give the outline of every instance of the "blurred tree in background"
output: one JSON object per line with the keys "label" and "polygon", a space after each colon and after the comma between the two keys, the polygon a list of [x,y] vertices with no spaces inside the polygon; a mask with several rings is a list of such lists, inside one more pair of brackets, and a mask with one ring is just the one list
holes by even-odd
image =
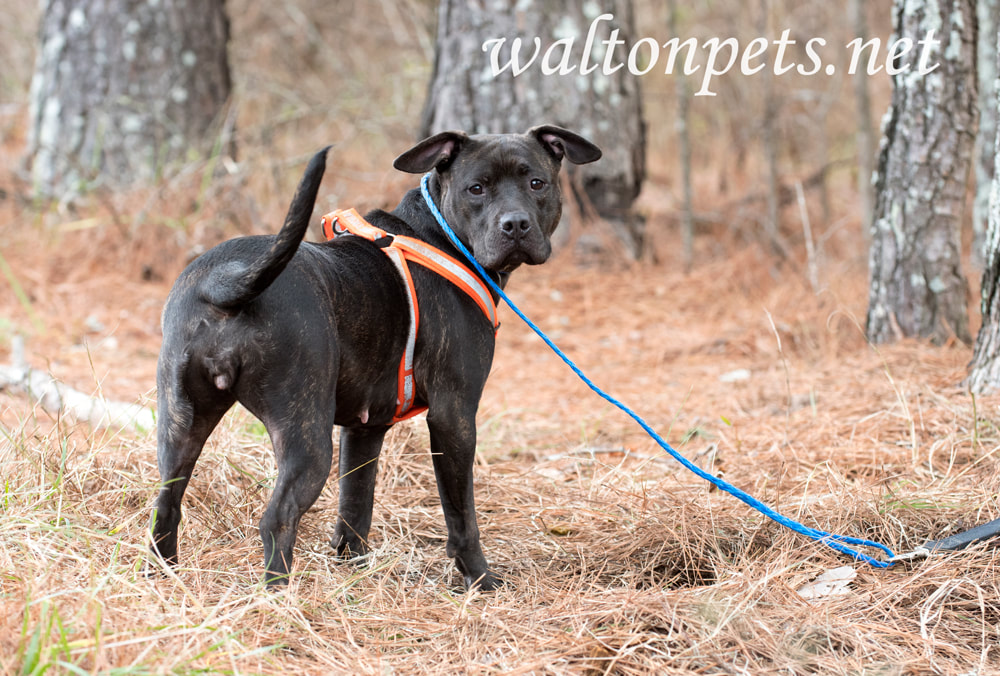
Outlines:
{"label": "blurred tree in background", "polygon": [[[875,146],[875,133],[871,117],[871,107],[868,78],[854,76],[855,107],[857,120],[857,138],[858,195],[862,232],[866,238],[870,236],[871,219],[874,209],[874,193],[872,185],[872,176],[874,172]],[[868,42],[869,33],[865,0],[850,0],[849,10],[853,33],[853,38]]]}
{"label": "blurred tree in background", "polygon": [[1000,28],[1000,0],[977,0],[976,4],[978,28],[977,57],[979,96],[979,125],[975,148],[975,192],[972,225],[973,229],[972,258],[974,264],[982,265],[984,260],[989,213],[990,192],[994,175],[994,161],[998,114],[996,93],[997,67],[997,35]]}
{"label": "blurred tree in background", "polygon": [[[972,392],[981,393],[996,392],[1000,387],[1000,152],[994,151],[991,156],[994,167],[992,175],[990,196],[987,201],[988,228],[984,252],[984,269],[981,288],[982,325],[978,333],[966,385]],[[996,48],[992,54],[993,72],[1000,72],[1000,39],[994,27],[991,37]],[[1000,90],[993,89],[993,115],[1000,109]],[[994,128],[994,148],[1000,148],[1000,130]]]}
{"label": "blurred tree in background", "polygon": [[46,0],[43,4],[36,65],[30,91],[28,152],[33,188],[37,195],[64,200],[99,184],[126,186],[158,178],[166,166],[219,150],[231,88],[227,49],[229,26],[223,0],[161,0],[152,3],[135,0]]}
{"label": "blurred tree in background", "polygon": [[[608,75],[604,71],[605,48],[601,43],[612,38],[622,42],[614,48],[612,64],[625,63],[636,34],[632,0],[610,0],[600,3],[580,3],[573,0],[523,0],[484,4],[455,0],[441,0],[433,71],[419,134],[424,136],[454,128],[473,133],[495,133],[521,131],[544,122],[564,126],[594,141],[605,152],[601,162],[578,167],[570,166],[575,195],[584,212],[592,211],[613,225],[633,258],[641,256],[644,242],[644,221],[631,209],[646,175],[646,130],[642,115],[639,79],[623,67]],[[490,39],[505,39],[499,63],[506,64],[511,58],[511,41],[520,36],[522,64],[537,50],[533,38],[540,38],[537,61],[515,77],[511,68],[494,78],[482,45]],[[571,74],[544,73],[541,63],[547,50],[562,39],[566,50],[557,46],[548,65],[572,67]],[[597,66],[590,74],[581,74],[586,42],[593,23],[595,27],[590,65]],[[611,14],[614,18],[594,23],[601,14]]]}
{"label": "blurred tree in background", "polygon": [[878,164],[870,259],[870,289],[866,331],[869,341],[882,344],[903,337],[929,338],[942,343],[954,336],[966,343],[971,342],[967,310],[968,288],[961,267],[960,227],[965,209],[966,191],[977,121],[976,73],[976,0],[895,0],[894,8],[895,34],[916,44],[934,30],[940,40],[927,61],[940,66],[928,75],[916,74],[917,62],[892,75],[893,95],[890,109],[883,123],[882,147]]}

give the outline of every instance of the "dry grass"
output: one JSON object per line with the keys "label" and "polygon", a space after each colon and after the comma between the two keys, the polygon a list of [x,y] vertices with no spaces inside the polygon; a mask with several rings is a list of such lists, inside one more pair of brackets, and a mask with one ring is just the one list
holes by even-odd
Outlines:
{"label": "dry grass", "polygon": [[[511,583],[497,594],[466,593],[443,550],[445,535],[421,422],[406,423],[392,432],[381,461],[372,559],[365,565],[338,565],[329,555],[337,492],[333,481],[302,524],[293,583],[287,592],[270,593],[259,585],[261,557],[256,527],[276,471],[262,426],[242,410],[230,415],[209,442],[186,500],[181,569],[165,578],[144,576],[148,516],[157,481],[154,440],[60,424],[5,395],[0,460],[4,469],[3,528],[0,532],[0,670],[13,673],[51,664],[59,670],[273,673],[298,672],[655,673],[988,673],[1000,659],[997,550],[976,550],[882,571],[860,566],[849,596],[809,603],[793,591],[844,558],[764,521],[735,500],[710,490],[666,459],[624,418],[585,391],[506,311],[496,364],[480,415],[481,441],[477,481],[483,539],[490,561]],[[818,299],[793,272],[767,273],[767,261],[746,252],[705,263],[688,279],[661,267],[582,271],[567,257],[516,277],[511,291],[596,379],[631,402],[686,453],[793,517],[838,532],[877,539],[902,552],[943,533],[996,517],[1000,485],[996,399],[972,401],[957,384],[969,351],[910,343],[873,352],[850,317],[863,309],[862,264]],[[65,368],[80,388],[96,373],[136,362],[151,385],[153,335],[133,342],[126,337],[113,357],[95,350],[89,369]],[[740,368],[751,372],[746,382],[722,383],[718,376]],[[105,392],[128,397],[128,384],[116,381]],[[145,291],[162,300],[165,284]],[[773,315],[782,351],[764,309]]]}
{"label": "dry grass", "polygon": [[[54,421],[22,398],[0,393],[0,673],[621,673],[947,673],[997,673],[1000,662],[1000,562],[997,551],[982,548],[879,571],[860,565],[849,595],[807,603],[794,591],[845,558],[765,521],[736,500],[709,489],[668,459],[625,417],[594,397],[504,308],[495,366],[481,408],[477,497],[486,556],[510,584],[495,594],[466,593],[443,548],[446,536],[420,419],[393,429],[380,463],[372,556],[365,564],[339,564],[329,556],[337,493],[333,480],[302,525],[291,587],[277,594],[260,586],[262,556],[256,528],[276,472],[262,425],[240,409],[231,413],[209,441],[186,499],[179,570],[147,577],[147,527],[157,479],[154,438]],[[898,551],[1000,516],[1000,397],[972,399],[959,387],[971,350],[909,342],[873,351],[862,338],[866,267],[847,174],[833,181],[835,211],[828,223],[812,213],[819,249],[821,293],[810,290],[801,260],[775,261],[749,227],[727,224],[699,231],[694,273],[681,274],[667,119],[653,118],[650,158],[654,177],[642,196],[661,264],[580,261],[566,248],[549,266],[519,271],[509,287],[513,296],[597,382],[632,405],[685,454],[793,517],[826,530],[880,540]],[[305,155],[332,138],[338,141],[319,206],[382,207],[414,183],[387,170],[391,156],[410,141],[423,83],[429,4],[401,0],[377,3],[380,12],[413,10],[413,22],[397,23],[386,47],[405,76],[379,79],[388,65],[324,43],[316,35],[362,35],[370,16],[317,0],[274,4],[230,2],[235,34],[257,36],[233,45],[239,85],[241,159],[237,173],[215,178],[197,163],[162,184],[69,207],[38,208],[26,202],[17,171],[24,138],[21,110],[0,109],[1,252],[29,300],[0,292],[0,361],[6,361],[10,335],[26,334],[30,359],[78,389],[149,402],[159,341],[158,318],[169,284],[191,253],[237,233],[270,232],[280,220]],[[697,177],[701,210],[725,202],[708,170]],[[8,25],[6,51],[24,78],[24,37]],[[790,209],[784,233],[804,258],[796,211]],[[758,190],[750,168],[731,177],[729,190]],[[366,104],[359,81],[375,89]]]}

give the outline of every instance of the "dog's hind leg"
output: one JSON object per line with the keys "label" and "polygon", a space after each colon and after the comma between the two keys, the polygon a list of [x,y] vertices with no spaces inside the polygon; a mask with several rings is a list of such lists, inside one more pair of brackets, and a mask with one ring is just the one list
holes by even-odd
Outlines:
{"label": "dog's hind leg", "polygon": [[319,408],[306,411],[296,411],[294,416],[288,410],[282,415],[271,415],[265,424],[268,428],[278,465],[278,474],[274,490],[259,526],[264,552],[266,569],[265,582],[271,586],[287,584],[298,525],[302,516],[314,503],[323,489],[332,465],[332,405],[328,411],[320,412]]}
{"label": "dog's hind leg", "polygon": [[366,554],[369,548],[367,541],[372,520],[377,462],[388,427],[378,428],[345,428],[341,431],[339,463],[339,512],[334,536],[331,543],[338,556],[345,558]]}
{"label": "dog's hind leg", "polygon": [[227,397],[216,398],[210,405],[195,409],[186,397],[172,389],[172,385],[161,382],[158,391],[158,409],[157,432],[158,444],[157,459],[161,480],[161,484],[153,516],[151,550],[173,566],[178,562],[177,552],[178,529],[181,518],[181,502],[197,460],[209,435],[236,399]]}

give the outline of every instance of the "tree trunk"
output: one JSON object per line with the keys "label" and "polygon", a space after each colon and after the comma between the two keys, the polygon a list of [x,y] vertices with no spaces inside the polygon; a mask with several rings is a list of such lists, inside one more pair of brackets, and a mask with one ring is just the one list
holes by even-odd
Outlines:
{"label": "tree trunk", "polygon": [[[473,133],[517,132],[545,122],[570,128],[595,142],[605,152],[601,162],[569,168],[584,211],[594,211],[626,232],[625,239],[634,257],[642,251],[644,223],[631,209],[645,175],[645,132],[637,77],[626,66],[607,76],[604,72],[605,42],[615,33],[625,43],[614,48],[612,64],[626,64],[634,33],[631,0],[612,0],[601,5],[564,0],[502,0],[488,4],[454,0],[440,0],[435,63],[421,127],[424,136],[453,128]],[[522,64],[535,50],[533,38],[541,38],[538,59],[516,77],[510,67],[494,78],[484,41],[505,38],[499,63],[510,61],[512,40],[521,37]],[[614,15],[612,20],[598,21],[588,64],[599,66],[587,75],[580,74],[585,43],[592,24],[603,13]],[[550,66],[565,63],[574,67],[570,74],[544,73],[541,65],[548,48],[553,48]],[[563,50],[572,38],[572,47]]]}
{"label": "tree trunk", "polygon": [[229,27],[222,0],[161,0],[152,3],[133,0],[44,0],[38,54],[30,94],[29,160],[35,189],[40,195],[66,198],[103,183],[121,187],[155,178],[171,163],[191,159],[192,153],[208,153],[218,138],[221,118],[232,89],[227,54]]}
{"label": "tree trunk", "polygon": [[[694,226],[692,168],[692,154],[690,132],[690,95],[687,78],[683,73],[677,73],[676,78],[677,114],[675,126],[677,132],[682,189],[681,224],[683,262],[685,274],[690,273],[693,265],[694,251]],[[668,0],[668,26],[670,35],[675,36],[679,34],[677,23],[678,13],[677,0]]]}
{"label": "tree trunk", "polygon": [[[875,151],[868,78],[856,75],[853,79],[857,122],[856,142],[858,159],[858,189],[862,231],[867,239],[870,235],[872,214],[874,209],[874,198],[872,184],[873,166]],[[850,0],[850,11],[855,38],[860,38],[864,42],[868,42],[868,31],[866,13],[867,0]]]}
{"label": "tree trunk", "polygon": [[[761,75],[762,81],[761,85],[765,102],[764,116],[762,122],[761,142],[767,167],[766,183],[767,203],[767,213],[764,227],[772,252],[783,259],[787,256],[787,250],[782,243],[780,218],[781,212],[779,192],[780,188],[778,134],[777,125],[783,102],[780,95],[775,93],[774,78],[771,71],[765,68]],[[768,34],[771,24],[771,0],[761,0],[760,5],[759,34]]]}
{"label": "tree trunk", "polygon": [[[984,269],[981,287],[982,324],[977,337],[973,358],[970,364],[970,372],[965,384],[972,392],[979,393],[995,392],[1000,386],[1000,133],[995,133],[992,156],[994,164],[991,195],[989,200],[987,237],[984,252]],[[994,31],[993,40],[997,47],[991,60],[996,72],[1000,69],[1000,38]],[[1000,109],[1000,89],[994,92],[993,105],[994,112]]]}
{"label": "tree trunk", "polygon": [[973,231],[972,260],[978,266],[983,265],[988,224],[990,195],[994,172],[994,147],[997,129],[998,108],[996,95],[997,63],[997,34],[1000,27],[1000,0],[977,0],[977,10],[979,33],[977,43],[977,59],[979,94],[979,126],[975,148],[975,171],[976,183],[973,207]]}
{"label": "tree trunk", "polygon": [[977,115],[974,49],[976,33],[974,0],[938,0],[934,2],[895,0],[894,11],[895,37],[907,37],[916,45],[934,29],[941,42],[929,51],[928,64],[940,64],[936,70],[924,75],[917,74],[918,60],[914,55],[910,69],[892,76],[893,88],[891,108],[884,122],[882,145],[878,164],[870,257],[870,292],[866,331],[869,341],[882,344],[904,336],[928,338],[941,344],[953,335],[963,342],[970,342],[967,311],[967,285],[960,266],[959,227],[962,219]]}

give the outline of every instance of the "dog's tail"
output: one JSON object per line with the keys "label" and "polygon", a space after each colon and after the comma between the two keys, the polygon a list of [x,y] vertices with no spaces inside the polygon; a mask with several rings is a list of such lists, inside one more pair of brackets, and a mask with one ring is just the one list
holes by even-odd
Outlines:
{"label": "dog's tail", "polygon": [[299,184],[288,211],[283,226],[266,252],[249,264],[235,261],[215,267],[201,286],[203,300],[221,308],[235,308],[252,301],[273,283],[293,257],[307,231],[318,191],[325,169],[327,153],[332,146],[327,146],[313,156]]}

